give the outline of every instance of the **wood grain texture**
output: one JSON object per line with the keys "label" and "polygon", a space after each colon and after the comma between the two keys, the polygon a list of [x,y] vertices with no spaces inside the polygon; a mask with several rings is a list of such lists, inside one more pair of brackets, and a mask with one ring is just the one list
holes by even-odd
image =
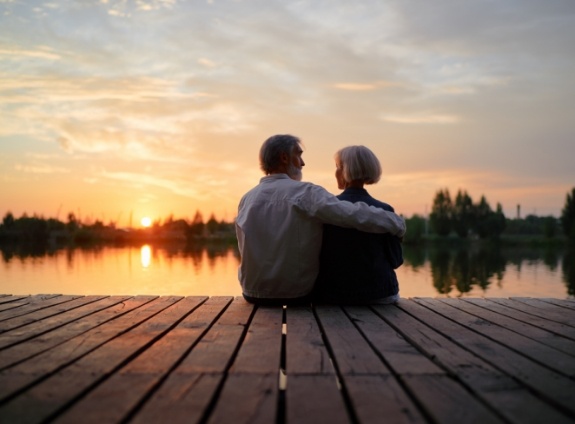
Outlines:
{"label": "wood grain texture", "polygon": [[573,322],[574,302],[567,299],[478,299],[402,299],[397,305],[347,306],[254,307],[242,298],[223,297],[121,296],[104,297],[45,295],[22,296],[0,295],[0,312],[6,331],[0,333],[0,423],[218,423],[400,423],[575,423],[575,336]]}

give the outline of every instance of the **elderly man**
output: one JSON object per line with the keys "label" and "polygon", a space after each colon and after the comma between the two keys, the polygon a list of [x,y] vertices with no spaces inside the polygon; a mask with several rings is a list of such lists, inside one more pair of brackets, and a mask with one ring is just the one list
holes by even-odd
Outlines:
{"label": "elderly man", "polygon": [[360,202],[356,203],[341,201],[321,187],[311,183],[301,182],[303,162],[300,139],[291,135],[275,135],[265,140],[259,152],[260,166],[265,175],[257,186],[244,195],[239,204],[236,226],[236,231],[241,258],[239,277],[244,297],[249,302],[261,305],[301,304],[309,300],[319,269],[319,256],[322,239],[322,229],[324,223],[375,233],[389,233],[402,237],[405,232],[405,221],[396,214]]}

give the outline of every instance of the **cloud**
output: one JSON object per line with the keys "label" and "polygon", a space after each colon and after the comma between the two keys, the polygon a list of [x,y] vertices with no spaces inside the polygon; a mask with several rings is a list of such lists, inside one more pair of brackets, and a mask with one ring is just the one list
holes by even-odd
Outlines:
{"label": "cloud", "polygon": [[454,115],[426,114],[384,114],[380,116],[382,120],[393,123],[406,124],[430,124],[445,125],[456,124],[462,120],[459,117]]}
{"label": "cloud", "polygon": [[196,198],[200,197],[199,191],[192,186],[188,181],[178,181],[160,176],[139,173],[123,172],[112,172],[104,171],[99,175],[103,178],[126,182],[135,187],[146,187],[153,186],[167,190],[182,196]]}
{"label": "cloud", "polygon": [[14,169],[20,172],[36,174],[56,174],[69,173],[70,171],[69,169],[47,165],[39,164],[41,165],[29,165],[15,164]]}
{"label": "cloud", "polygon": [[381,88],[398,87],[402,86],[402,84],[393,82],[385,81],[380,81],[376,82],[344,82],[332,84],[334,88],[342,90],[355,91],[371,91],[376,90]]}
{"label": "cloud", "polygon": [[333,86],[338,89],[353,91],[367,91],[376,89],[378,87],[374,84],[364,83],[337,83]]}
{"label": "cloud", "polygon": [[217,64],[211,60],[206,58],[199,58],[198,61],[199,64],[208,68],[213,68],[217,66]]}
{"label": "cloud", "polygon": [[0,49],[0,56],[5,60],[19,60],[32,58],[33,59],[54,60],[58,60],[62,57],[60,54],[50,50],[50,48],[42,46],[38,46],[35,50],[28,50],[15,48],[11,49]]}

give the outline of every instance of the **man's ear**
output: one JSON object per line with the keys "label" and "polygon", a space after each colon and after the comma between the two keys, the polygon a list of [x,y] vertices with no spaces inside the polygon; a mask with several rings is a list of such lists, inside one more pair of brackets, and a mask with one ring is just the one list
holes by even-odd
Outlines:
{"label": "man's ear", "polygon": [[283,152],[280,155],[280,162],[283,164],[288,165],[290,161],[290,157],[287,153]]}

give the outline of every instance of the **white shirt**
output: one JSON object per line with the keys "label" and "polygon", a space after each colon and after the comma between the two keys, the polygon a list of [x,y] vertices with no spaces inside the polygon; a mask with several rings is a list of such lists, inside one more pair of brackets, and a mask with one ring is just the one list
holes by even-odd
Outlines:
{"label": "white shirt", "polygon": [[362,202],[354,203],[341,201],[321,187],[311,183],[295,181],[285,174],[273,174],[262,178],[259,184],[243,196],[239,204],[236,226],[236,231],[241,258],[238,275],[244,295],[259,298],[294,298],[304,296],[310,293],[314,285],[319,269],[319,255],[321,247],[323,223],[353,228],[363,231],[377,233],[390,233],[402,237],[405,232],[405,221],[394,213],[370,206]]}

